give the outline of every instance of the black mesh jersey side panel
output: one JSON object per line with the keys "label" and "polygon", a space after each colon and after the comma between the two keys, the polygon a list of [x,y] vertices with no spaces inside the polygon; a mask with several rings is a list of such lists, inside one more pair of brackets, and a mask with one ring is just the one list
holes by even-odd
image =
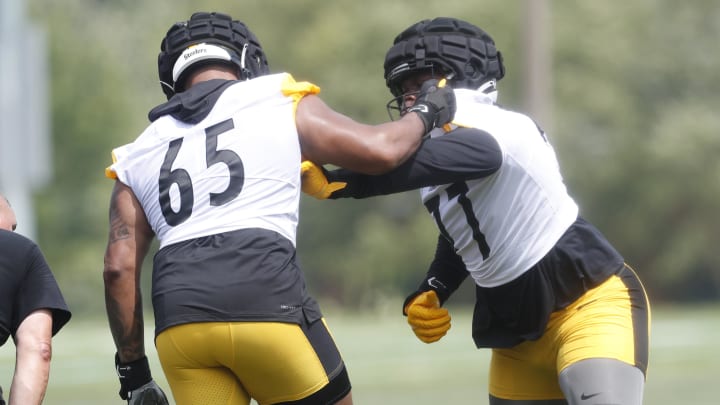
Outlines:
{"label": "black mesh jersey side panel", "polygon": [[317,303],[307,293],[303,274],[297,262],[295,249],[291,242],[282,236],[269,230],[253,228],[207,236],[177,243],[163,248],[154,257],[152,296],[156,327],[156,334],[171,326],[187,323],[219,321],[275,321],[299,323],[303,316],[309,321],[319,319],[321,315]]}

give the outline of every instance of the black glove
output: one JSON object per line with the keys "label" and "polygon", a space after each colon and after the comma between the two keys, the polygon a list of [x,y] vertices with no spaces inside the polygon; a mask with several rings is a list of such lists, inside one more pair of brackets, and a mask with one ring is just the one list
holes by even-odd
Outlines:
{"label": "black glove", "polygon": [[426,134],[436,127],[441,127],[449,123],[453,120],[456,109],[456,101],[454,92],[449,86],[445,86],[445,80],[429,79],[422,84],[420,91],[413,106],[407,109],[407,112],[416,112],[422,120],[425,127]]}
{"label": "black glove", "polygon": [[3,394],[2,387],[0,387],[0,405],[4,405],[6,404],[3,398]]}
{"label": "black glove", "polygon": [[128,401],[128,405],[168,405],[168,401],[162,389],[153,381],[150,370],[148,361],[146,356],[129,363],[121,363],[116,353],[115,360],[116,370],[118,375],[121,387],[119,393],[121,398]]}

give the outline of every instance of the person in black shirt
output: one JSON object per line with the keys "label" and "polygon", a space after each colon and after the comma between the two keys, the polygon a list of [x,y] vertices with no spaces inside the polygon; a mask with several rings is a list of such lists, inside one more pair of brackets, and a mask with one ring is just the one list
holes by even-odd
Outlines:
{"label": "person in black shirt", "polygon": [[[12,336],[16,348],[16,363],[8,402],[26,405],[37,405],[43,402],[49,378],[51,355],[51,339],[69,320],[71,316],[58,285],[39,247],[32,240],[13,232],[17,225],[15,214],[6,198],[0,194],[0,347]],[[5,405],[2,395],[0,388],[0,405]]]}

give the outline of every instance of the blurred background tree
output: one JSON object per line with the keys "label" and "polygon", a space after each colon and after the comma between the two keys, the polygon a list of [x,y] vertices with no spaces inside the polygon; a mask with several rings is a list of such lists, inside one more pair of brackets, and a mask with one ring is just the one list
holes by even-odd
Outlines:
{"label": "blurred background tree", "polygon": [[[490,32],[504,56],[508,74],[500,83],[500,102],[509,109],[523,110],[524,34],[528,20],[524,18],[525,2],[496,0],[456,1],[361,1],[279,0],[146,2],[138,0],[27,0],[30,19],[48,30],[54,170],[53,182],[36,195],[38,238],[76,315],[103,315],[102,267],[107,227],[107,208],[112,182],[102,176],[113,147],[132,141],[147,124],[147,111],[165,100],[157,80],[156,60],[160,42],[171,22],[187,19],[193,11],[222,11],[246,22],[264,46],[273,72],[288,71],[297,79],[312,81],[322,87],[322,98],[338,110],[367,123],[387,120],[385,105],[390,96],[384,84],[382,62],[395,34],[420,19],[451,15],[470,21]],[[660,302],[720,299],[720,254],[715,246],[720,226],[716,200],[720,194],[719,139],[720,58],[715,41],[720,37],[720,4],[716,2],[672,2],[668,0],[639,0],[632,3],[547,1],[551,70],[549,100],[552,122],[540,122],[550,130],[570,191],[581,205],[581,214],[600,227],[644,279],[653,300]],[[299,255],[311,290],[326,305],[368,309],[387,298],[396,300],[417,286],[435,249],[436,232],[415,191],[371,200],[321,202],[303,196],[298,241]],[[466,287],[453,302],[464,303],[472,291]],[[149,281],[149,260],[143,277]]]}

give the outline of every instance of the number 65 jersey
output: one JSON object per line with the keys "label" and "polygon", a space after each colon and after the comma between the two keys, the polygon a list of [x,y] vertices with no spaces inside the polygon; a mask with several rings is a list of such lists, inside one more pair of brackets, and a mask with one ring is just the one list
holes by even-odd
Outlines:
{"label": "number 65 jersey", "polygon": [[[300,193],[300,167],[301,155],[294,115],[297,102],[305,95],[320,92],[318,87],[306,82],[295,82],[290,74],[284,73],[260,77],[249,81],[232,81],[214,80],[201,83],[150,112],[152,124],[133,142],[113,150],[113,164],[105,170],[108,177],[117,179],[131,188],[142,205],[148,220],[162,247],[185,240],[242,229],[261,228],[276,232],[289,240],[295,245]],[[198,91],[210,96],[195,98],[208,105],[209,98],[215,103],[209,107],[202,105],[188,107],[188,98]]]}

